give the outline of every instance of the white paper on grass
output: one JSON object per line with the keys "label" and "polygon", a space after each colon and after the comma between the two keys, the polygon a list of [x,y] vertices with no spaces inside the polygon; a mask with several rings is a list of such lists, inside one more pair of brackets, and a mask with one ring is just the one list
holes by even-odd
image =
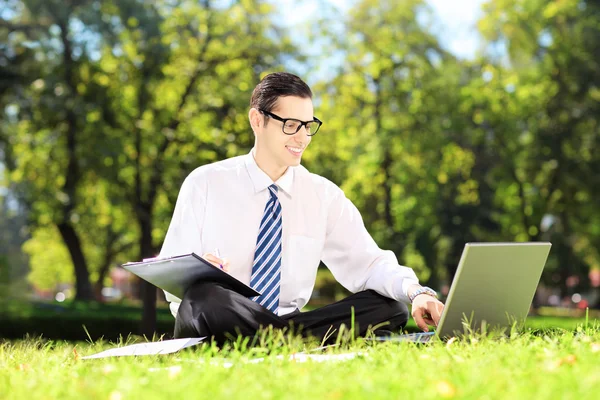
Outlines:
{"label": "white paper on grass", "polygon": [[90,356],[82,357],[82,359],[104,358],[108,357],[129,356],[156,355],[173,353],[197,344],[206,338],[202,337],[203,338],[186,338],[136,344],[107,350]]}

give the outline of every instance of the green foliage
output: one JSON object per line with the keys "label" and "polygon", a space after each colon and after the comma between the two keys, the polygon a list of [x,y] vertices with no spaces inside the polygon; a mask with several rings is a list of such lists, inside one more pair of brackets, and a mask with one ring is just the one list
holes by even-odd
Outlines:
{"label": "green foliage", "polygon": [[[585,278],[579,288],[566,288],[566,278],[572,274],[585,277],[590,269],[600,269],[600,215],[594,201],[600,194],[600,122],[600,73],[596,62],[600,49],[600,7],[593,1],[489,0],[477,27],[485,41],[477,60],[463,61],[448,53],[434,34],[436,24],[424,0],[357,1],[346,15],[337,14],[325,3],[319,20],[299,31],[307,32],[311,57],[304,55],[273,20],[275,4],[256,0],[214,4],[209,1],[93,1],[71,2],[30,0],[4,3],[14,11],[0,28],[0,39],[6,46],[2,72],[16,79],[1,83],[0,102],[3,112],[0,135],[6,185],[27,207],[31,236],[24,248],[31,257],[31,281],[41,287],[51,287],[56,279],[73,280],[68,264],[75,265],[74,242],[57,226],[72,225],[85,258],[84,268],[92,281],[103,280],[108,266],[156,253],[164,237],[182,179],[197,166],[248,152],[254,140],[246,118],[251,89],[266,72],[287,68],[294,61],[312,72],[331,61],[332,54],[341,61],[326,81],[308,71],[304,78],[313,83],[317,116],[326,122],[304,157],[307,168],[338,183],[361,211],[366,226],[381,247],[395,251],[401,263],[413,267],[424,282],[437,286],[450,281],[465,242],[551,240],[553,246],[544,281],[560,285],[563,293],[587,288]],[[330,276],[318,276],[325,287]]]}
{"label": "green foliage", "polygon": [[[544,278],[549,284],[559,279],[564,295],[566,277],[572,274],[585,275],[590,268],[598,268],[596,211],[592,211],[592,193],[596,193],[599,161],[592,149],[598,145],[599,135],[597,90],[600,75],[593,58],[600,48],[599,7],[593,2],[559,1],[489,1],[478,27],[490,45],[477,61],[460,62],[445,52],[428,32],[429,27],[417,22],[416,13],[427,14],[421,1],[379,2],[366,0],[357,3],[344,22],[345,35],[335,41],[336,50],[343,52],[346,62],[333,80],[318,87],[322,94],[320,112],[327,124],[306,160],[313,169],[338,181],[361,210],[366,224],[380,245],[394,250],[404,264],[416,267],[421,278],[434,284],[451,279],[465,241],[524,241],[551,240],[554,245]],[[492,51],[499,44],[507,45],[508,54],[502,59]]]}
{"label": "green foliage", "polygon": [[21,247],[27,236],[27,230],[25,217],[20,213],[18,209],[13,209],[14,205],[7,196],[0,199],[0,298],[17,296],[21,297],[27,291],[26,276],[28,272],[27,263],[27,258],[22,254]]}
{"label": "green foliage", "polygon": [[600,27],[597,22],[600,15],[600,8],[596,2],[560,1],[489,1],[485,7],[486,14],[480,22],[481,32],[492,42],[501,42],[507,45],[510,65],[506,66],[494,61],[484,66],[482,79],[473,86],[470,95],[475,109],[474,122],[492,134],[491,144],[499,157],[492,174],[497,183],[495,204],[504,212],[497,215],[505,236],[521,240],[550,239],[554,244],[555,270],[554,280],[559,282],[564,292],[566,278],[572,274],[585,275],[590,268],[598,269],[597,246],[596,212],[589,210],[598,187],[597,169],[600,161],[595,151],[600,135],[598,120],[600,104],[594,97],[600,80],[600,72],[594,62],[600,48]]}
{"label": "green foliage", "polygon": [[[289,40],[274,29],[270,19],[271,7],[259,1],[236,2],[226,6],[194,1],[141,3],[136,1],[66,4],[30,0],[15,8],[14,17],[1,32],[14,52],[24,51],[28,69],[24,81],[15,83],[2,100],[16,113],[3,124],[3,146],[10,159],[8,177],[14,190],[28,207],[33,234],[25,250],[33,255],[31,280],[43,288],[67,276],[68,257],[93,280],[103,279],[108,265],[155,254],[166,231],[180,184],[188,173],[197,166],[248,151],[254,139],[247,125],[246,109],[251,90],[264,71],[280,68],[280,59],[295,51]],[[54,228],[63,222],[73,226],[79,242]],[[85,257],[83,263],[74,258],[72,247],[79,248]],[[52,262],[44,262],[42,248],[52,255]],[[77,280],[88,278],[76,273]]]}
{"label": "green foliage", "polygon": [[[468,123],[457,108],[461,86],[467,76],[459,62],[442,49],[428,29],[417,22],[416,14],[429,12],[422,1],[383,2],[362,1],[355,6],[345,22],[346,40],[338,40],[347,61],[342,72],[329,83],[320,87],[322,105],[319,110],[328,126],[313,146],[312,154],[307,154],[307,162],[315,170],[338,181],[363,213],[364,222],[381,247],[395,251],[401,262],[414,267],[425,281],[436,271],[434,279],[445,275],[445,265],[456,261],[456,255],[448,251],[449,241],[456,243],[455,247],[462,246],[467,229],[462,220],[447,228],[444,220],[450,211],[460,220],[462,214],[472,214],[480,203],[479,182],[470,176],[475,163],[472,151],[464,145],[464,128]],[[463,231],[459,235],[451,226],[460,225]],[[332,155],[329,148],[336,148],[336,153]]]}
{"label": "green foliage", "polygon": [[28,276],[28,280],[34,285],[40,289],[45,290],[55,289],[57,284],[62,283],[68,284],[74,282],[74,277],[72,269],[70,266],[70,258],[67,250],[61,241],[57,241],[58,233],[55,227],[52,226],[44,229],[40,228],[35,230],[32,236],[23,246],[23,250],[29,257],[31,271]]}

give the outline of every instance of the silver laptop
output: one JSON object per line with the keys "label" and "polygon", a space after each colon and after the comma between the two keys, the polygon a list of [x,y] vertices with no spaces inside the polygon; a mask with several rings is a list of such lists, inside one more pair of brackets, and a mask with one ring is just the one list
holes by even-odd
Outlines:
{"label": "silver laptop", "polygon": [[551,247],[551,242],[528,242],[524,243],[466,243],[445,304],[439,324],[435,332],[409,334],[376,339],[384,340],[426,342],[435,337],[444,339],[470,333],[481,333],[482,331],[509,330],[515,323],[522,324],[526,319]]}

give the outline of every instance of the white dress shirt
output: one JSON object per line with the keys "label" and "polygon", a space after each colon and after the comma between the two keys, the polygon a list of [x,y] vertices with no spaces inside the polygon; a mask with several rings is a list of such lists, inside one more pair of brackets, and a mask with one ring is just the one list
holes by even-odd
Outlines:
{"label": "white dress shirt", "polygon": [[[279,189],[278,195],[282,208],[282,262],[279,316],[304,307],[311,297],[320,261],[324,263],[343,286],[353,293],[371,289],[387,297],[408,303],[407,288],[419,282],[412,269],[399,265],[394,252],[381,250],[367,231],[358,210],[338,186],[325,178],[311,173],[302,166],[288,168],[284,175],[275,182]],[[200,255],[219,249],[221,257],[230,260],[229,273],[240,281],[249,284],[259,227],[269,195],[268,187],[274,182],[257,166],[252,151],[248,154],[196,168],[183,182],[161,252],[160,257],[176,256],[193,252]],[[172,313],[176,315],[181,299],[166,293]]]}

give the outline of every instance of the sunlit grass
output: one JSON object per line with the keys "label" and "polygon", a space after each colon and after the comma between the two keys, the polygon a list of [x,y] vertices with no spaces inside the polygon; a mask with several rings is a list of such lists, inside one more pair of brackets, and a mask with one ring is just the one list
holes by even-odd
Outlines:
{"label": "sunlit grass", "polygon": [[[245,339],[219,349],[215,345],[203,344],[169,355],[82,360],[81,356],[90,355],[116,346],[139,342],[141,338],[131,337],[120,342],[73,343],[30,339],[0,344],[0,398],[88,399],[243,398],[337,399],[442,398],[512,399],[519,398],[578,398],[600,392],[600,325],[591,321],[574,330],[554,329],[543,331],[514,332],[506,337],[473,337],[447,342],[437,342],[426,345],[407,343],[377,343],[366,340],[341,337],[337,345],[314,351],[320,343],[286,335],[266,334],[251,347]],[[339,356],[332,360],[305,360],[305,354]]]}

